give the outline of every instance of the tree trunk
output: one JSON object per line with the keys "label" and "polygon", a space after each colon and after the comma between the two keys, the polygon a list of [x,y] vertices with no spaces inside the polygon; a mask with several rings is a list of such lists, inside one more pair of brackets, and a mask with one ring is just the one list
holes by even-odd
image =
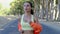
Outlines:
{"label": "tree trunk", "polygon": [[42,2],[42,6],[41,15],[41,19],[45,18],[44,17],[44,0],[40,1]]}
{"label": "tree trunk", "polygon": [[53,16],[53,20],[55,20],[55,16],[56,12],[55,10],[56,4],[56,0],[54,0],[54,11]]}
{"label": "tree trunk", "polygon": [[34,14],[35,12],[34,16],[35,14],[38,18],[39,16],[39,11],[37,10],[39,10],[37,2],[39,1],[35,0],[34,1]]}
{"label": "tree trunk", "polygon": [[48,0],[46,0],[46,19],[48,22]]}
{"label": "tree trunk", "polygon": [[50,10],[51,8],[51,12],[50,17],[52,21],[53,19],[53,0],[51,0],[51,6]]}

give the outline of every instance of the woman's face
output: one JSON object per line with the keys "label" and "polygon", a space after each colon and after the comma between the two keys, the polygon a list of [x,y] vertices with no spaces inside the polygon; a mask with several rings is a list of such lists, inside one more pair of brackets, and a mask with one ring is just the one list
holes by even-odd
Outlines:
{"label": "woman's face", "polygon": [[24,2],[24,11],[26,12],[30,12],[31,10],[31,5],[30,4],[26,2],[25,4]]}

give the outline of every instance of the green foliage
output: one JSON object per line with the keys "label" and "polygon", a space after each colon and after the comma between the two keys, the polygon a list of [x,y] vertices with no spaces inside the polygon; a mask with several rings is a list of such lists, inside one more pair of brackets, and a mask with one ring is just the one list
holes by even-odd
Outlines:
{"label": "green foliage", "polygon": [[9,10],[10,12],[9,8],[2,8],[0,11],[0,15],[9,15]]}
{"label": "green foliage", "polygon": [[1,2],[0,5],[0,15],[9,15],[9,13],[10,9],[2,6]]}
{"label": "green foliage", "polygon": [[0,10],[2,8],[2,4],[0,2]]}
{"label": "green foliage", "polygon": [[56,0],[56,4],[58,4],[58,0]]}
{"label": "green foliage", "polygon": [[[11,5],[10,12],[11,10],[10,14],[18,15],[19,14],[23,14],[24,13],[23,8],[23,3],[26,1],[31,1],[33,3],[33,0],[15,0],[11,3],[9,4]],[[33,5],[34,5],[35,4],[33,4]]]}

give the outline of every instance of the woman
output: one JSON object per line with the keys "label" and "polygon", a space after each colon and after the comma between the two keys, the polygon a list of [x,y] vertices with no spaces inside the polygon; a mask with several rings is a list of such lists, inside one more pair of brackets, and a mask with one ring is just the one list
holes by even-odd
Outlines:
{"label": "woman", "polygon": [[22,27],[22,30],[19,30],[21,34],[33,34],[33,29],[30,25],[31,22],[36,21],[34,22],[39,23],[37,17],[33,16],[32,3],[28,1],[27,0],[24,4],[23,9],[24,7],[24,13],[20,19],[20,23]]}

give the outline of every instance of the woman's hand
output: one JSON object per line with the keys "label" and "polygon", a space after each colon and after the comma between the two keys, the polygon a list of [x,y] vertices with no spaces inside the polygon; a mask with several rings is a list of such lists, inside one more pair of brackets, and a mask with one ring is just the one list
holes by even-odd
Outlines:
{"label": "woman's hand", "polygon": [[23,34],[25,32],[22,30],[18,31],[21,33],[19,34]]}

